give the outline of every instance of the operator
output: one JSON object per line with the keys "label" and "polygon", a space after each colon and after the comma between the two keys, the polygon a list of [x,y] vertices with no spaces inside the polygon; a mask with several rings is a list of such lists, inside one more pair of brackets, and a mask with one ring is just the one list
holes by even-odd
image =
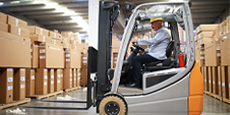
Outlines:
{"label": "operator", "polygon": [[150,47],[147,49],[145,49],[145,54],[135,56],[133,59],[133,67],[134,73],[133,83],[132,83],[127,86],[132,87],[136,87],[140,88],[142,84],[142,77],[141,68],[143,64],[146,64],[151,62],[163,60],[167,59],[166,54],[166,49],[170,41],[171,37],[169,33],[166,29],[167,28],[162,27],[163,19],[162,17],[157,17],[159,18],[154,18],[150,19],[150,23],[149,23],[156,33],[154,35],[152,39],[142,39],[136,40],[138,39],[134,39],[130,42],[135,43],[136,43],[139,45],[147,45]]}

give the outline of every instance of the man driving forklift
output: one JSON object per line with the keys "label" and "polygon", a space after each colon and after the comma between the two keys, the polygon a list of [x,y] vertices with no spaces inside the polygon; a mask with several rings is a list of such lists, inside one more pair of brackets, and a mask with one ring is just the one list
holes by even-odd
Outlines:
{"label": "man driving forklift", "polygon": [[163,22],[164,21],[162,17],[158,17],[158,18],[151,18],[149,24],[151,24],[151,26],[156,33],[154,35],[152,39],[134,39],[130,42],[135,43],[136,43],[139,45],[147,45],[150,47],[146,49],[145,50],[145,54],[138,55],[133,58],[133,73],[132,71],[133,77],[133,83],[132,83],[127,86],[131,87],[135,87],[140,88],[142,84],[142,77],[141,68],[143,64],[146,64],[151,62],[164,60],[167,59],[166,54],[166,49],[170,41],[171,37],[166,28],[162,26]]}

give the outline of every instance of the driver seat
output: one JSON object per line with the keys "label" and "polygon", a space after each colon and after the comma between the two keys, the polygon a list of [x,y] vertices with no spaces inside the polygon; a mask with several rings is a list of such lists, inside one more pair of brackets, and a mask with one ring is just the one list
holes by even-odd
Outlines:
{"label": "driver seat", "polygon": [[145,64],[144,66],[144,70],[147,71],[155,71],[159,70],[168,69],[174,66],[176,61],[171,59],[172,52],[174,49],[174,43],[175,41],[173,40],[171,41],[170,41],[166,49],[166,55],[167,59],[166,60],[158,61],[153,62]]}

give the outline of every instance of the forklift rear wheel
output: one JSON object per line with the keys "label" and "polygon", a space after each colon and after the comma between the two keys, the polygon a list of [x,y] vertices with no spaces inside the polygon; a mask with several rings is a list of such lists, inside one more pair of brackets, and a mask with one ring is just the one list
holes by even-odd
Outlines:
{"label": "forklift rear wheel", "polygon": [[120,97],[116,96],[108,96],[104,98],[103,98],[101,102],[100,101],[99,110],[100,115],[126,115],[126,111],[127,109],[125,103]]}

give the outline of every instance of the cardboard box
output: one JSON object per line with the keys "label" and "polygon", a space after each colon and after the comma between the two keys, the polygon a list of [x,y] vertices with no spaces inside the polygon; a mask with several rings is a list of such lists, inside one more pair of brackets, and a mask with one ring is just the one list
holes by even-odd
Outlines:
{"label": "cardboard box", "polygon": [[53,93],[54,91],[54,69],[48,69],[48,93]]}
{"label": "cardboard box", "polygon": [[61,84],[62,86],[61,81],[61,69],[54,69],[54,91],[56,92],[61,90]]}
{"label": "cardboard box", "polygon": [[82,61],[81,56],[81,52],[80,52],[76,50],[65,49],[65,68],[81,68],[81,59]]}
{"label": "cardboard box", "polygon": [[72,69],[72,87],[76,87],[77,79],[77,74],[76,71],[77,73],[76,69]]}
{"label": "cardboard box", "polygon": [[15,26],[18,26],[23,28],[27,28],[27,22],[19,19],[12,16],[8,15],[7,20],[7,24]]}
{"label": "cardboard box", "polygon": [[51,43],[55,45],[62,46],[63,47],[61,40],[55,39],[51,39]]}
{"label": "cardboard box", "polygon": [[37,42],[32,42],[31,45],[31,68],[38,68],[39,60],[39,43]]}
{"label": "cardboard box", "polygon": [[219,66],[220,64],[220,46],[216,44],[216,43],[213,39],[212,41],[205,44],[205,65],[208,66]]}
{"label": "cardboard box", "polygon": [[27,38],[30,38],[29,30],[27,28],[23,28],[12,25],[9,25],[9,32],[16,35]]}
{"label": "cardboard box", "polygon": [[13,100],[21,100],[25,99],[26,89],[26,76],[25,78],[26,74],[25,69],[21,69],[23,68],[19,69],[14,69],[14,80],[13,84],[14,82],[13,89]]}
{"label": "cardboard box", "polygon": [[63,74],[64,72],[63,76],[64,75],[63,79],[64,83],[64,87],[63,88],[65,89],[72,88],[72,69],[64,69]]}
{"label": "cardboard box", "polygon": [[36,86],[35,84],[35,94],[38,95],[43,95],[47,94],[48,90],[47,92],[48,86],[48,73],[47,69],[41,68],[37,68],[35,74],[36,72],[35,82]]}
{"label": "cardboard box", "polygon": [[60,81],[61,79],[61,87],[60,87],[62,91],[64,88],[64,70],[62,69],[60,69],[61,76]]}
{"label": "cardboard box", "polygon": [[35,70],[33,69],[26,69],[26,96],[33,96],[35,93]]}
{"label": "cardboard box", "polygon": [[51,40],[51,38],[43,35],[33,34],[30,35],[31,41],[41,42],[45,42],[49,40]]}
{"label": "cardboard box", "polygon": [[30,40],[28,39],[24,39],[24,38],[1,31],[0,32],[0,59],[1,59],[0,63],[0,67],[19,67],[17,68],[24,67],[31,67],[31,62],[30,57],[31,59],[30,49],[31,51],[30,44]]}
{"label": "cardboard box", "polygon": [[213,41],[213,38],[202,38],[197,40],[198,45],[206,44],[207,43]]}
{"label": "cardboard box", "polygon": [[13,80],[14,82],[13,77],[13,69],[9,68],[1,68],[0,71],[0,88],[1,86],[0,90],[1,94],[0,92],[0,103],[3,104],[11,103],[13,100]]}
{"label": "cardboard box", "polygon": [[28,28],[30,32],[30,34],[34,34],[41,35],[48,37],[49,35],[49,31],[45,29],[41,28],[37,26],[28,26]]}
{"label": "cardboard box", "polygon": [[68,37],[69,38],[73,36],[73,32],[69,31],[62,31],[61,34],[63,37]]}
{"label": "cardboard box", "polygon": [[77,87],[80,87],[81,75],[81,69],[79,67],[77,70],[77,82],[76,80],[77,84],[76,83]]}
{"label": "cardboard box", "polygon": [[57,39],[61,40],[62,38],[61,34],[57,32],[49,31],[49,37],[56,39]]}
{"label": "cardboard box", "polygon": [[201,31],[198,35],[198,39],[205,38],[212,38],[213,35],[213,31],[203,31],[202,33]]}
{"label": "cardboard box", "polygon": [[40,68],[64,68],[64,52],[63,47],[55,45],[48,43],[44,43],[40,44],[39,50],[40,56],[39,55],[40,61]]}
{"label": "cardboard box", "polygon": [[203,31],[211,31],[215,30],[218,26],[218,24],[203,24],[199,25],[196,29],[196,34],[197,34]]}
{"label": "cardboard box", "polygon": [[0,22],[0,31],[8,32],[8,25],[4,23]]}
{"label": "cardboard box", "polygon": [[3,13],[0,12],[0,21],[1,23],[5,23],[6,25],[7,21],[7,15]]}
{"label": "cardboard box", "polygon": [[229,66],[230,64],[230,57],[229,59],[230,55],[230,51],[229,53],[230,49],[230,44],[229,46],[230,42],[230,33],[229,33],[225,35],[220,37],[221,38],[220,45],[221,51],[220,49],[221,55],[221,65],[225,66]]}

